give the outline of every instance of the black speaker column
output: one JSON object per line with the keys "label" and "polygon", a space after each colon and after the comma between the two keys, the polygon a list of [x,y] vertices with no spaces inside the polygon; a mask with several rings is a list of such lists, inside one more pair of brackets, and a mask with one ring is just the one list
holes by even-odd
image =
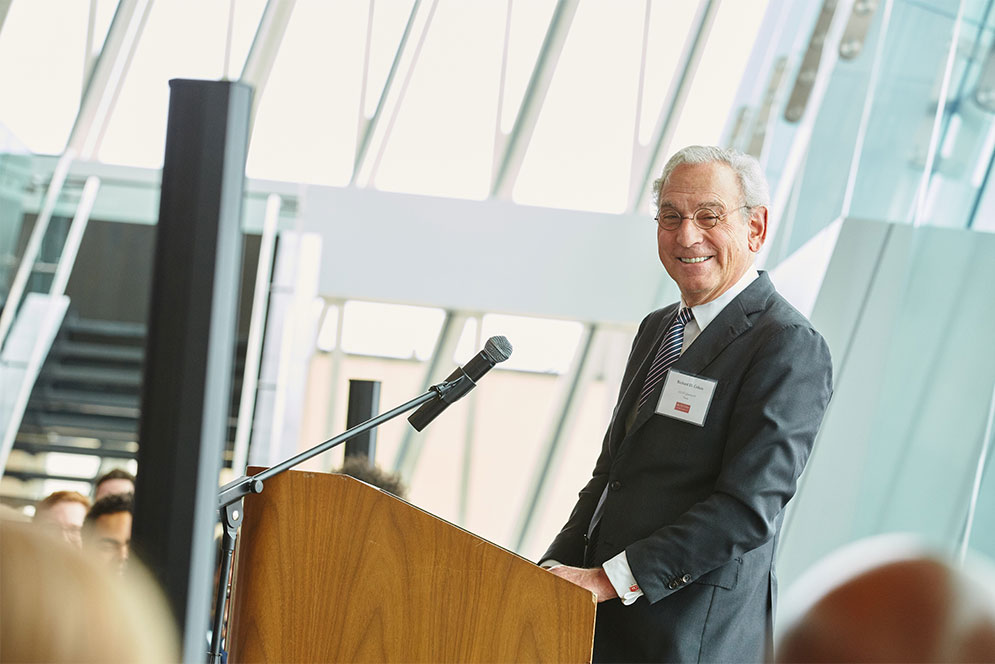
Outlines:
{"label": "black speaker column", "polygon": [[[376,416],[379,412],[380,396],[380,381],[359,380],[351,379],[350,384],[346,429],[351,428]],[[370,429],[345,443],[345,457],[362,456],[369,458],[371,465],[375,458],[376,441],[377,429]]]}
{"label": "black speaker column", "polygon": [[170,98],[146,347],[139,442],[133,548],[164,588],[183,636],[182,661],[204,661],[215,553],[213,533],[217,519],[218,483],[229,413],[242,240],[240,226],[252,89],[236,81],[170,80]]}

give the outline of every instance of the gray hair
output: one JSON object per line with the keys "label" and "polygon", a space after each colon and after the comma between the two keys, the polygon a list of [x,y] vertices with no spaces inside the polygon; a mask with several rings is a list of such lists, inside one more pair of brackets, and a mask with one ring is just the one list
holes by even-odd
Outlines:
{"label": "gray hair", "polygon": [[770,198],[769,187],[761,166],[757,159],[752,156],[733,149],[726,149],[713,146],[688,146],[675,153],[666,164],[660,178],[654,182],[654,199],[658,208],[660,193],[671,174],[681,164],[704,164],[716,162],[725,163],[733,169],[739,181],[745,204],[750,207],[764,206],[769,207]]}

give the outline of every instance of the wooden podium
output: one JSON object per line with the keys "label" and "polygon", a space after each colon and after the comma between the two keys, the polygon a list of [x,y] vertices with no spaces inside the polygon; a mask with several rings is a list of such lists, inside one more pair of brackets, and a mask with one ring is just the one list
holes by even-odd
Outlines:
{"label": "wooden podium", "polygon": [[230,662],[587,662],[591,661],[595,612],[594,594],[553,575],[526,560],[373,487],[346,476],[313,472],[289,471],[266,480],[264,492],[244,499],[244,519],[238,540],[230,614],[228,648]]}

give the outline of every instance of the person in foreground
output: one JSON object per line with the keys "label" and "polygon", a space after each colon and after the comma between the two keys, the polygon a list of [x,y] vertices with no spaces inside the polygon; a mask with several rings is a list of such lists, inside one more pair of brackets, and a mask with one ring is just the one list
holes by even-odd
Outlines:
{"label": "person in foreground", "polygon": [[769,191],[759,164],[752,157],[722,148],[691,146],[672,156],[656,184],[658,254],[681,294],[681,301],[649,314],[640,325],[627,362],[618,400],[593,473],[566,523],[540,561],[558,575],[594,592],[599,600],[593,653],[595,662],[761,661],[770,657],[776,588],[773,561],[784,509],[809,456],[832,391],[832,367],[828,346],[807,320],[776,292],[767,274],[755,270],[754,258],[766,239]]}
{"label": "person in foreground", "polygon": [[962,561],[929,546],[914,536],[889,534],[857,541],[829,555],[804,573],[787,593],[776,651],[776,662],[785,664],[809,662],[995,662],[995,566],[984,556],[973,552]]}

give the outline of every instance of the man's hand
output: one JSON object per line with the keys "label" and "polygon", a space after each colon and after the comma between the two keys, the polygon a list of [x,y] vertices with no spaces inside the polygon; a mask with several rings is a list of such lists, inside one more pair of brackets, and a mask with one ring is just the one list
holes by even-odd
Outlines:
{"label": "man's hand", "polygon": [[581,568],[562,565],[548,569],[552,573],[594,593],[598,603],[618,596],[603,568]]}

